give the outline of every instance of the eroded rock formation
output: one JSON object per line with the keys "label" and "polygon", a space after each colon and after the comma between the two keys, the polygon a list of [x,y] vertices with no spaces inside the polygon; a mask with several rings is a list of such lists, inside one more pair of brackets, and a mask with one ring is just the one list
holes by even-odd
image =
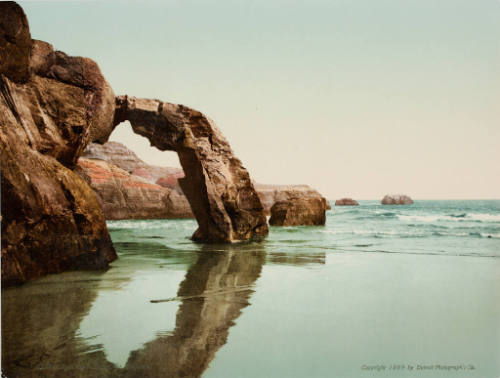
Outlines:
{"label": "eroded rock formation", "polygon": [[116,257],[99,204],[93,191],[73,170],[79,156],[89,141],[106,140],[113,128],[114,94],[95,62],[87,58],[71,57],[53,49],[50,44],[31,39],[27,20],[21,8],[14,2],[0,2],[0,125],[2,228],[2,285],[8,285],[22,282],[41,275],[69,269],[104,268]]}
{"label": "eroded rock formation", "polygon": [[193,236],[193,240],[209,242],[229,242],[239,240],[247,240],[254,237],[263,236],[269,232],[260,200],[254,188],[249,175],[239,159],[235,157],[227,141],[212,121],[201,113],[185,106],[148,99],[140,99],[121,95],[116,100],[115,125],[127,120],[131,123],[134,132],[149,139],[151,145],[161,150],[171,150],[176,151],[186,176],[178,181],[188,199],[199,226]]}
{"label": "eroded rock formation", "polygon": [[359,204],[357,201],[351,198],[343,198],[335,201],[335,206],[358,206]]}
{"label": "eroded rock formation", "polygon": [[111,141],[104,144],[92,143],[87,146],[82,155],[82,158],[105,161],[133,175],[142,177],[152,184],[157,184],[164,187],[174,189],[179,193],[183,193],[177,180],[184,177],[184,173],[181,168],[153,166],[148,164],[142,160],[131,150],[121,143]]}
{"label": "eroded rock formation", "polygon": [[255,187],[260,198],[265,211],[267,215],[271,215],[271,208],[276,202],[283,201],[287,201],[294,198],[317,198],[323,200],[325,203],[326,209],[331,209],[329,202],[319,192],[307,185],[277,185],[255,184]]}
{"label": "eroded rock formation", "polygon": [[[174,189],[155,184],[152,179],[148,179],[149,174],[144,170],[144,176],[133,175],[106,161],[94,159],[80,158],[78,164],[82,171],[81,175],[86,179],[96,194],[106,219],[116,220],[121,219],[145,219],[192,218],[193,216],[189,203],[185,196]],[[145,168],[138,168],[133,172],[136,172]]]}
{"label": "eroded rock formation", "polygon": [[[27,20],[21,8],[14,2],[0,2],[0,131],[2,203],[2,281],[4,285],[19,283],[38,276],[70,269],[91,269],[104,268],[116,257],[98,199],[86,181],[74,171],[83,171],[75,165],[89,142],[105,143],[118,122],[129,120],[135,132],[148,138],[159,150],[176,150],[187,175],[180,182],[200,226],[193,236],[195,240],[211,242],[228,242],[266,235],[268,230],[261,204],[246,170],[232,152],[228,143],[210,119],[193,109],[156,100],[140,100],[125,96],[116,98],[95,62],[87,58],[67,56],[47,43],[31,39]],[[138,168],[135,177],[151,174]],[[159,177],[160,185],[169,186],[169,182]]]}
{"label": "eroded rock formation", "polygon": [[[81,168],[89,177],[90,185],[96,192],[101,202],[105,217],[109,219],[136,219],[188,217],[194,217],[188,202],[177,181],[185,176],[181,168],[152,166],[144,162],[132,151],[122,144],[117,142],[108,142],[102,145],[94,143],[89,144],[79,161]],[[254,187],[261,201],[266,215],[270,215],[270,209],[275,202],[297,198],[317,198],[325,200],[326,208],[330,209],[329,202],[317,191],[306,185],[267,185],[254,183]],[[169,206],[161,208],[158,195],[148,195],[148,191],[144,185],[123,185],[123,180],[116,180],[116,176],[111,172],[125,170],[129,175],[125,181],[146,181],[155,192],[163,192],[156,185],[169,189],[174,189],[180,196],[172,195],[167,189],[161,197],[165,198],[170,197]],[[128,206],[127,198],[134,198],[136,205]],[[92,169],[97,165],[99,169]],[[138,193],[133,193],[134,189]]]}
{"label": "eroded rock formation", "polygon": [[269,224],[275,226],[286,226],[309,225],[324,225],[326,221],[326,203],[323,199],[317,198],[293,198],[289,200],[276,202],[271,209],[271,217],[269,220]]}
{"label": "eroded rock formation", "polygon": [[384,205],[400,205],[413,204],[413,201],[409,196],[400,194],[397,194],[393,195],[385,195],[381,202]]}

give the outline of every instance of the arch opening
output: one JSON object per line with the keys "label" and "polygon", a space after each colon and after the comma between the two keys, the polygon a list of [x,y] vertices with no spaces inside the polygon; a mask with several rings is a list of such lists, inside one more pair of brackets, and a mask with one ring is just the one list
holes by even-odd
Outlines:
{"label": "arch opening", "polygon": [[123,122],[130,121],[133,132],[147,138],[151,145],[162,151],[176,151],[185,176],[179,179],[179,183],[189,203],[198,224],[198,228],[193,235],[193,240],[203,242],[231,242],[251,239],[267,235],[268,229],[262,205],[247,171],[239,160],[233,153],[227,141],[211,119],[199,112],[184,106],[150,99],[139,99],[127,96],[118,96],[116,100],[114,127]]}

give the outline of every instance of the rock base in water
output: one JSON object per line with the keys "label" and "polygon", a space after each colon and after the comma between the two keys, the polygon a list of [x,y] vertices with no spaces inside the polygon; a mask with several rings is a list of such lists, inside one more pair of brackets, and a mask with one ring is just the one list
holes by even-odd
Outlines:
{"label": "rock base in water", "polygon": [[402,205],[413,204],[413,201],[409,196],[405,195],[398,194],[394,195],[385,195],[381,202],[384,205]]}
{"label": "rock base in water", "polygon": [[73,269],[104,269],[116,256],[103,216],[94,192],[73,170],[79,155],[90,141],[107,139],[113,128],[115,95],[94,61],[86,58],[69,56],[52,48],[48,43],[31,39],[27,19],[19,5],[13,2],[0,2],[0,137],[2,222],[1,227],[1,273],[3,286],[18,284],[43,275]]}
{"label": "rock base in water", "polygon": [[325,201],[326,209],[331,209],[329,202],[316,190],[307,185],[281,185],[257,184],[254,185],[263,207],[266,215],[271,215],[271,208],[276,202],[283,201],[287,201],[296,198],[317,198]]}
{"label": "rock base in water", "polygon": [[285,201],[279,201],[274,204],[271,209],[271,217],[269,220],[269,224],[273,226],[286,226],[309,225],[324,225],[326,221],[326,202],[324,199],[316,198],[295,198]]}
{"label": "rock base in water", "polygon": [[335,201],[335,206],[358,206],[359,204],[357,201],[351,198],[343,198]]}

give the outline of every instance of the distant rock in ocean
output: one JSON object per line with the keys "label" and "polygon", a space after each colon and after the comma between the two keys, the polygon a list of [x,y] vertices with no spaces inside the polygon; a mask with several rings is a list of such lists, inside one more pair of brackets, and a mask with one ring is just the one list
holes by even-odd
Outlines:
{"label": "distant rock in ocean", "polygon": [[335,201],[335,206],[358,206],[359,204],[357,201],[351,198],[343,198]]}
{"label": "distant rock in ocean", "polygon": [[274,204],[271,209],[271,217],[269,220],[269,224],[273,226],[286,226],[309,225],[324,225],[326,220],[326,200],[319,198],[293,198],[283,201],[279,201]]}
{"label": "distant rock in ocean", "polygon": [[381,202],[384,205],[402,205],[413,204],[413,201],[409,196],[400,194],[397,194],[393,195],[385,195]]}

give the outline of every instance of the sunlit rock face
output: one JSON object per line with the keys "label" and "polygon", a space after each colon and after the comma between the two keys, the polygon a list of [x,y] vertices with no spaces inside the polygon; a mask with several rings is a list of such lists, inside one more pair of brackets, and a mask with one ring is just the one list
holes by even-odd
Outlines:
{"label": "sunlit rock face", "polygon": [[182,190],[188,199],[199,226],[193,236],[194,240],[208,242],[229,242],[267,235],[268,229],[261,202],[254,188],[249,175],[239,159],[234,155],[226,139],[211,120],[201,113],[185,106],[148,99],[138,99],[134,97],[121,96],[116,99],[115,125],[127,120],[131,123],[134,132],[149,139],[151,145],[161,150],[171,150],[176,151],[186,176],[179,180]]}
{"label": "sunlit rock face", "polygon": [[[95,159],[79,158],[78,165],[81,170],[81,176],[85,178],[96,194],[106,219],[114,220],[125,219],[189,218],[193,217],[191,209],[186,197],[174,189],[155,184],[152,178],[148,179],[147,171],[144,171],[144,176],[130,173],[106,161]],[[135,172],[145,168],[136,168]]]}
{"label": "sunlit rock face", "polygon": [[106,140],[113,129],[114,95],[95,62],[87,58],[71,57],[52,48],[48,43],[31,39],[27,20],[21,8],[14,2],[0,2],[0,126],[2,225],[2,285],[9,285],[19,283],[38,276],[70,269],[89,269],[104,268],[116,257],[99,204],[93,191],[73,170],[79,156],[89,142]]}
{"label": "sunlit rock face", "polygon": [[273,226],[287,226],[310,225],[324,225],[326,221],[326,202],[324,199],[316,198],[293,198],[289,200],[276,202],[271,209],[271,217],[269,220],[269,224]]}
{"label": "sunlit rock face", "polygon": [[335,206],[358,206],[359,204],[357,201],[351,198],[343,198],[335,201]]}
{"label": "sunlit rock face", "polygon": [[263,205],[265,213],[270,216],[272,206],[277,202],[290,200],[294,198],[317,198],[325,201],[326,209],[331,209],[329,202],[316,190],[307,185],[277,185],[255,184],[255,187]]}
{"label": "sunlit rock face", "polygon": [[381,202],[384,205],[402,205],[413,204],[413,201],[409,196],[400,194],[396,194],[392,195],[385,195]]}

